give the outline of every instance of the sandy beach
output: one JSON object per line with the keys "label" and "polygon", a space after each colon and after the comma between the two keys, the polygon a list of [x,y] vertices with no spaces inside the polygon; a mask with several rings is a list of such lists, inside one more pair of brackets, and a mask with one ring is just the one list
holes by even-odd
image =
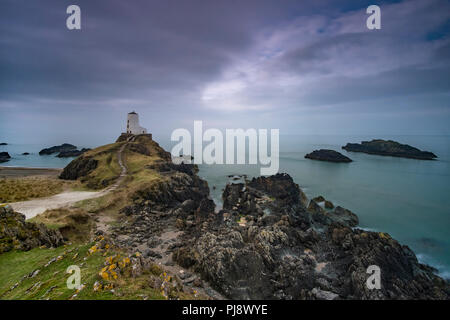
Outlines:
{"label": "sandy beach", "polygon": [[57,176],[61,173],[62,169],[54,168],[38,168],[16,167],[10,167],[0,166],[0,178],[17,178],[35,176]]}

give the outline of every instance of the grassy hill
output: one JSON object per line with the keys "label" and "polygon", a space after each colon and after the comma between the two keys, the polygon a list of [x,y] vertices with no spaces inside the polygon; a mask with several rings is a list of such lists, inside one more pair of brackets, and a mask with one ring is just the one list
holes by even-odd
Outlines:
{"label": "grassy hill", "polygon": [[[167,178],[157,168],[160,163],[168,163],[171,156],[147,135],[132,136],[122,135],[116,142],[90,150],[71,162],[63,171],[58,182],[64,185],[68,184],[84,190],[96,190],[110,187],[120,181],[119,185],[103,196],[78,202],[74,207],[49,210],[28,221],[35,223],[42,223],[50,229],[59,230],[66,240],[66,245],[56,248],[39,247],[28,251],[13,250],[0,255],[0,299],[165,299],[169,298],[184,299],[196,299],[202,297],[194,290],[183,286],[179,278],[169,275],[161,266],[143,261],[140,253],[116,247],[105,236],[95,236],[94,232],[102,223],[105,225],[118,223],[121,209],[137,201],[142,190],[155,188]],[[71,265],[78,265],[81,269],[81,282],[83,286],[80,290],[68,289],[66,283],[69,274],[65,270]],[[127,174],[119,180],[122,169],[119,163],[119,156],[127,169]]]}

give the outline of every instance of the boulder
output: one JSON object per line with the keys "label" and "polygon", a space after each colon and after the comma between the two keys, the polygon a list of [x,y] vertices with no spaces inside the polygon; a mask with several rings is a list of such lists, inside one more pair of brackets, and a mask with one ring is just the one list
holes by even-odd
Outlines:
{"label": "boulder", "polygon": [[5,162],[9,161],[9,160],[11,157],[8,152],[0,152],[0,164],[1,162]]}
{"label": "boulder", "polygon": [[334,207],[334,205],[331,201],[325,200],[325,205],[324,203],[325,208],[329,209],[333,209]]}
{"label": "boulder", "polygon": [[337,222],[339,222],[345,225],[350,227],[354,227],[358,225],[359,224],[359,220],[356,214],[347,209],[337,206],[330,214],[333,220]]}

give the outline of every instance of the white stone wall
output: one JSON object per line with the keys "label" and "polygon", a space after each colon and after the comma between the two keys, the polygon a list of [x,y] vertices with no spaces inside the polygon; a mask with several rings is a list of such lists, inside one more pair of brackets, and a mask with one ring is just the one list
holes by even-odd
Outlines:
{"label": "white stone wall", "polygon": [[147,130],[139,125],[139,118],[138,114],[134,113],[129,113],[127,119],[127,133],[136,134],[146,134],[147,132]]}

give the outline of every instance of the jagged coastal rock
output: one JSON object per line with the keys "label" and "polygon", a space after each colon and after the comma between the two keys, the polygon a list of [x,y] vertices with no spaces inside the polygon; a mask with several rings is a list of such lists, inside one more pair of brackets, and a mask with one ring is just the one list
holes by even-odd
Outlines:
{"label": "jagged coastal rock", "polygon": [[336,151],[327,149],[322,149],[318,150],[314,150],[314,151],[310,153],[305,155],[305,158],[315,160],[333,162],[351,162],[353,161],[349,158]]}
{"label": "jagged coastal rock", "polygon": [[90,150],[92,150],[89,148],[84,148],[80,150],[72,150],[62,151],[56,156],[60,158],[73,157],[77,157]]}
{"label": "jagged coastal rock", "polygon": [[397,142],[390,140],[385,140],[378,139],[370,141],[362,141],[361,144],[353,143],[348,143],[341,149],[352,152],[360,152],[377,155],[398,157],[425,160],[432,160],[438,157],[434,153],[427,151],[422,151],[416,148],[406,144],[401,144]]}
{"label": "jagged coastal rock", "polygon": [[39,155],[49,155],[55,153],[69,151],[78,149],[77,148],[77,147],[71,144],[65,143],[63,144],[58,146],[54,146],[49,148],[42,149],[39,153]]}
{"label": "jagged coastal rock", "polygon": [[10,160],[11,157],[8,152],[0,152],[0,163],[2,162],[6,162]]}
{"label": "jagged coastal rock", "polygon": [[[270,177],[254,179],[245,184],[227,185],[224,194],[224,209],[216,214],[212,209],[204,219],[188,227],[174,255],[175,261],[198,272],[220,292],[230,299],[426,299],[448,299],[449,284],[434,274],[433,269],[418,262],[413,252],[407,247],[401,245],[385,233],[369,232],[353,228],[358,222],[357,215],[339,206],[334,211],[325,211],[312,200],[307,209],[301,199],[300,189],[287,174],[278,174]],[[367,267],[373,264],[383,269],[382,286],[381,290],[370,290],[366,287]]]}
{"label": "jagged coastal rock", "polygon": [[[92,175],[106,163],[101,160],[117,154],[118,150],[135,156],[144,155],[152,160],[140,170],[141,176],[153,176],[153,180],[134,189],[127,189],[131,202],[120,209],[119,219],[107,231],[112,242],[119,247],[140,252],[153,263],[175,270],[179,274],[183,284],[192,283],[210,287],[226,298],[233,299],[449,299],[450,288],[449,283],[437,276],[433,268],[419,263],[414,253],[406,246],[400,244],[386,233],[365,231],[357,228],[358,218],[356,214],[340,206],[324,208],[325,198],[319,197],[309,201],[301,189],[287,173],[229,182],[222,193],[223,209],[218,211],[211,197],[207,182],[198,176],[198,167],[193,164],[174,164],[169,154],[148,136],[122,136],[118,143],[93,150],[72,161],[61,174],[74,179],[93,179]],[[371,290],[365,285],[368,277],[367,268],[376,264],[381,270],[381,290]]]}
{"label": "jagged coastal rock", "polygon": [[56,247],[63,244],[63,238],[61,234],[58,230],[50,230],[42,224],[38,224],[27,222],[25,222],[25,215],[16,212],[9,206],[0,206],[0,254],[14,249],[19,250],[29,250],[39,246]]}

